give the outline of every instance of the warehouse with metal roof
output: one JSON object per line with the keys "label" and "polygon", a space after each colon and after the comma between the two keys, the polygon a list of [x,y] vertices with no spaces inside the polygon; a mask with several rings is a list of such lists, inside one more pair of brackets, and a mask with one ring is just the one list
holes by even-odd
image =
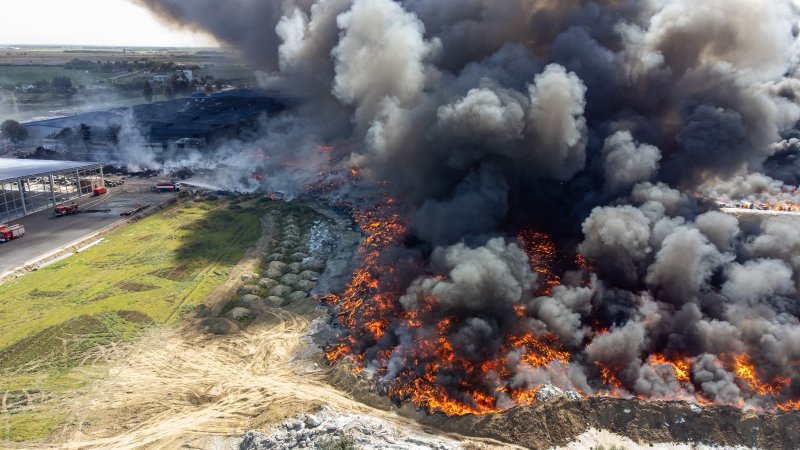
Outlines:
{"label": "warehouse with metal roof", "polygon": [[58,161],[27,159],[8,159],[0,158],[0,223],[4,223],[44,209],[50,208],[60,203],[92,192],[95,187],[103,185],[103,177],[102,164],[98,163],[73,161]]}

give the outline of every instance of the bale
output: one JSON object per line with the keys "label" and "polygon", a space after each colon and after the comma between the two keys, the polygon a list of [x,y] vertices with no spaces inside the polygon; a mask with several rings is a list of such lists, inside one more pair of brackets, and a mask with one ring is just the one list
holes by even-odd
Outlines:
{"label": "bale", "polygon": [[252,313],[249,309],[242,307],[235,307],[229,311],[225,316],[229,318],[235,320],[241,320],[245,318],[250,317]]}
{"label": "bale", "polygon": [[283,297],[291,293],[292,291],[293,290],[289,287],[284,285],[277,285],[270,289],[269,293],[273,296]]}
{"label": "bale", "polygon": [[302,261],[302,268],[305,272],[305,270],[312,271],[320,273],[324,271],[325,264],[321,260],[314,258]]}
{"label": "bale", "polygon": [[292,254],[291,255],[290,257],[292,261],[297,262],[301,262],[306,258],[309,256],[305,253],[297,252]]}
{"label": "bale", "polygon": [[261,287],[256,285],[246,285],[241,287],[240,287],[238,291],[239,295],[256,294],[260,293],[261,289]]}
{"label": "bale", "polygon": [[251,272],[247,272],[241,275],[241,280],[245,282],[249,282],[258,279],[258,275],[255,273]]}
{"label": "bale", "polygon": [[238,332],[240,328],[237,323],[227,318],[210,318],[203,321],[202,325],[210,332],[219,335],[225,335],[232,334]]}
{"label": "bale", "polygon": [[277,285],[279,283],[274,279],[272,278],[268,278],[264,277],[266,278],[261,278],[257,284],[263,288],[269,289]]}
{"label": "bale", "polygon": [[289,273],[297,274],[301,272],[301,265],[299,262],[295,262],[288,265],[287,268],[286,272]]}
{"label": "bale", "polygon": [[294,285],[297,289],[305,292],[309,292],[313,290],[315,288],[317,283],[313,281],[307,280],[302,280],[300,281]]}
{"label": "bale", "polygon": [[297,286],[295,285],[303,279],[298,275],[290,273],[290,274],[283,275],[280,280],[282,284],[289,286]]}
{"label": "bale", "polygon": [[265,300],[269,305],[275,307],[279,307],[283,305],[284,303],[284,299],[278,296],[268,296]]}
{"label": "bale", "polygon": [[[279,260],[273,260],[268,264],[267,268],[270,269],[274,269],[280,271],[281,271],[285,270],[286,264],[283,262]],[[281,258],[282,260],[282,256],[281,254]]]}
{"label": "bale", "polygon": [[247,294],[242,296],[239,300],[239,304],[245,306],[249,308],[253,308],[257,306],[262,300],[259,296],[251,294]]}
{"label": "bale", "polygon": [[271,268],[272,269],[267,269],[263,274],[265,278],[272,279],[278,279],[283,275],[282,271],[277,269]]}
{"label": "bale", "polygon": [[288,297],[289,300],[294,301],[302,300],[309,297],[307,293],[302,291],[296,291],[291,293]]}
{"label": "bale", "polygon": [[319,273],[309,270],[305,270],[299,274],[302,279],[308,280],[315,281],[319,279]]}

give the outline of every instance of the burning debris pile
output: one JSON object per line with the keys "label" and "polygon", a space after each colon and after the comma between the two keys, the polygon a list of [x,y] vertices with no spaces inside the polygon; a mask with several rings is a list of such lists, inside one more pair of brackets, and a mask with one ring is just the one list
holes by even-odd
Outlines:
{"label": "burning debris pile", "polygon": [[789,217],[767,219],[752,233],[704,198],[736,200],[755,192],[764,204],[794,204],[800,111],[798,7],[790,0],[633,1],[473,0],[289,0],[278,2],[229,1],[223,9],[214,1],[140,0],[171,21],[209,31],[223,41],[240,47],[263,71],[263,86],[305,100],[279,117],[252,145],[267,149],[268,158],[250,159],[244,151],[239,166],[266,167],[259,188],[302,191],[303,186],[350,203],[365,235],[353,280],[343,292],[328,297],[343,331],[327,355],[332,362],[347,357],[389,397],[450,415],[490,413],[533,402],[541,385],[553,385],[588,396],[683,400],[775,411],[800,410],[800,226]]}

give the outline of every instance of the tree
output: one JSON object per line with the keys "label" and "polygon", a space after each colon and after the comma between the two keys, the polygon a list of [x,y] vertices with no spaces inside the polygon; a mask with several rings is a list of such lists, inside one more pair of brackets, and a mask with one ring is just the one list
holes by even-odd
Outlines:
{"label": "tree", "polygon": [[28,130],[18,122],[13,120],[5,120],[0,126],[0,132],[4,138],[9,139],[14,142],[21,142],[27,139],[28,135]]}
{"label": "tree", "polygon": [[146,100],[148,103],[152,102],[153,98],[153,89],[149,81],[145,80],[143,88],[143,95]]}
{"label": "tree", "polygon": [[53,136],[53,138],[60,140],[66,140],[71,138],[73,134],[73,130],[70,128],[64,127],[66,128],[61,129],[58,133]]}
{"label": "tree", "polygon": [[93,139],[93,134],[92,130],[90,126],[83,123],[81,123],[78,128],[78,133],[83,141],[87,151],[89,151],[89,145]]}
{"label": "tree", "polygon": [[122,127],[120,124],[110,124],[108,130],[108,140],[116,146],[118,146]]}
{"label": "tree", "polygon": [[66,127],[50,137],[58,140],[65,146],[71,150],[77,143],[79,139],[77,135],[72,128]]}
{"label": "tree", "polygon": [[57,76],[52,79],[52,86],[54,89],[66,91],[67,90],[71,90],[73,86],[72,81],[69,77],[63,76]]}
{"label": "tree", "polygon": [[171,83],[172,87],[175,92],[179,93],[183,93],[188,92],[191,88],[190,82],[183,75],[179,77],[175,75],[172,76]]}
{"label": "tree", "polygon": [[77,70],[96,71],[101,64],[100,60],[96,63],[91,61],[79,59],[72,59],[72,60],[64,64],[64,69]]}

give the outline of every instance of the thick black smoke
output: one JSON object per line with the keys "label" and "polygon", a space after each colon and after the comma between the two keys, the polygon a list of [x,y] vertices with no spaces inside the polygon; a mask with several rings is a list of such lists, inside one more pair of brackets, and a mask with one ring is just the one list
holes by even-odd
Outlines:
{"label": "thick black smoke", "polygon": [[[793,184],[799,179],[797,122],[800,118],[797,39],[798,7],[790,0],[285,0],[281,1],[139,0],[170,21],[210,32],[223,42],[237,46],[263,70],[263,84],[306,99],[299,118],[318,139],[348,143],[350,163],[374,180],[387,180],[392,194],[403,200],[412,231],[432,251],[430,270],[448,277],[413,281],[401,303],[412,311],[420,294],[439,296],[442,309],[438,317],[454,317],[452,340],[461,359],[480,360],[498,348],[509,328],[525,326],[539,336],[552,334],[575,355],[565,376],[519,364],[516,368],[519,383],[551,382],[591,393],[603,387],[597,367],[611,367],[628,392],[649,397],[692,396],[699,389],[712,401],[770,405],[736,378],[730,360],[747,352],[765,383],[800,379],[800,226],[791,219],[767,219],[756,233],[746,233],[734,217],[708,210],[702,197],[725,201],[798,201]],[[532,275],[507,231],[531,225],[557,236],[565,253],[578,251],[594,262],[593,273],[568,272],[550,297],[536,297]],[[651,362],[653,353],[691,360],[691,383],[680,383],[672,371]],[[405,364],[402,342],[414,342],[403,330],[394,330],[399,348],[390,360],[394,368]],[[783,383],[778,400],[800,399],[800,383]],[[531,319],[522,325],[512,314],[523,305]],[[379,354],[384,341],[371,344]]]}

